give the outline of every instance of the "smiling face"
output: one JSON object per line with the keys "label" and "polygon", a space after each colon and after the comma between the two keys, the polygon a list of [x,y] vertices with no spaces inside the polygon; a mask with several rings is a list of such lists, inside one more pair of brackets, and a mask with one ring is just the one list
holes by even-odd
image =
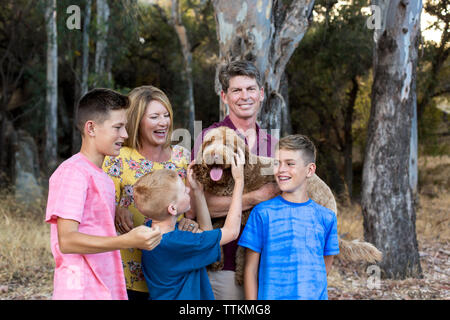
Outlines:
{"label": "smiling face", "polygon": [[152,100],[148,105],[142,118],[139,127],[140,128],[139,137],[142,144],[149,144],[154,146],[158,146],[163,145],[167,142],[169,130],[171,122],[169,111],[166,108],[162,103],[156,100]]}
{"label": "smiling face", "polygon": [[301,190],[306,190],[306,179],[313,175],[316,167],[314,163],[305,163],[300,150],[291,150],[281,149],[276,151],[274,165],[274,176],[279,187],[282,192],[291,193],[297,192]]}
{"label": "smiling face", "polygon": [[229,106],[230,114],[236,116],[237,118],[244,119],[256,118],[261,104],[264,98],[264,89],[259,87],[255,79],[247,76],[234,76],[229,81],[229,86],[226,92],[222,91],[221,95],[223,102]]}
{"label": "smiling face", "polygon": [[186,186],[183,182],[181,178],[179,178],[176,185],[177,191],[177,199],[175,203],[176,210],[178,215],[182,214],[186,212],[190,209],[190,188]]}
{"label": "smiling face", "polygon": [[110,110],[107,118],[102,122],[91,122],[95,128],[95,142],[96,148],[102,155],[109,156],[117,156],[120,154],[120,150],[125,140],[128,136],[125,126],[127,122],[126,114],[126,110],[123,109],[119,110]]}

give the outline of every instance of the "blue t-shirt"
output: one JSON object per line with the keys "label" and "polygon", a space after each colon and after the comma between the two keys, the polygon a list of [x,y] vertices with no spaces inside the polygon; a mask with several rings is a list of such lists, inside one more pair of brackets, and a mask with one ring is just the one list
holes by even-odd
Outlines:
{"label": "blue t-shirt", "polygon": [[[174,231],[164,234],[160,243],[156,248],[150,251],[142,250],[142,267],[144,275],[149,291],[149,299],[156,300],[214,300],[214,295],[211,287],[206,269],[206,266],[219,260],[221,256],[220,249],[221,230],[217,229],[200,233],[195,233],[179,230],[177,225]],[[151,221],[147,221],[146,225],[151,227]]]}
{"label": "blue t-shirt", "polygon": [[327,255],[335,255],[339,253],[336,216],[334,212],[318,204],[311,199],[303,203],[294,203],[286,201],[281,195],[254,206],[238,244],[261,254],[260,259],[258,279],[258,299],[281,300],[328,300],[327,289],[327,276],[323,257]]}

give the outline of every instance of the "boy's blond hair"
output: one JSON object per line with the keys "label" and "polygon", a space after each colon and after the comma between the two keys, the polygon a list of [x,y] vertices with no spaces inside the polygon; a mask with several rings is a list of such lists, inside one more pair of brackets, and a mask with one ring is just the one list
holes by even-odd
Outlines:
{"label": "boy's blond hair", "polygon": [[176,184],[178,179],[180,179],[178,175],[175,171],[167,169],[161,169],[149,173],[141,177],[133,186],[133,195],[135,204],[139,211],[146,217],[160,221],[165,219],[168,213],[167,209],[170,203],[177,200],[177,193]]}
{"label": "boy's blond hair", "polygon": [[277,149],[280,149],[296,151],[301,151],[301,156],[306,165],[310,163],[315,163],[316,159],[316,148],[313,142],[305,135],[296,134],[294,135],[289,135],[285,137],[280,139],[277,144]]}

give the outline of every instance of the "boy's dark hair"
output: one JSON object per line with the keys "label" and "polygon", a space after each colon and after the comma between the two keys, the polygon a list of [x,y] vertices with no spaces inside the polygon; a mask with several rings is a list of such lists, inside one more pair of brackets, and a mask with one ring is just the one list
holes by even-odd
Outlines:
{"label": "boy's dark hair", "polygon": [[114,110],[127,109],[129,106],[129,101],[128,97],[111,89],[103,88],[97,88],[88,92],[79,100],[76,115],[76,126],[82,135],[85,123],[89,120],[95,120],[99,122],[105,121],[110,110]]}
{"label": "boy's dark hair", "polygon": [[260,88],[262,87],[262,81],[260,73],[256,67],[252,62],[244,60],[237,60],[229,63],[221,67],[219,71],[219,81],[221,85],[224,92],[228,92],[227,91],[229,87],[229,82],[232,77],[239,76],[246,76],[255,79],[257,83]]}
{"label": "boy's dark hair", "polygon": [[301,151],[301,155],[305,165],[311,163],[315,163],[316,157],[316,148],[313,142],[305,135],[296,134],[294,135],[289,135],[283,138],[278,141],[277,148],[286,150]]}

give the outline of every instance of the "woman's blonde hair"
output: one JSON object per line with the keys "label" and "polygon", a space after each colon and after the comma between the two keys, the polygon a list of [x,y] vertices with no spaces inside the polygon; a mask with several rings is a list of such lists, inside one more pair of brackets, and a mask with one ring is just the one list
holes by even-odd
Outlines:
{"label": "woman's blonde hair", "polygon": [[127,110],[127,117],[128,121],[126,127],[128,137],[123,144],[126,146],[135,149],[140,149],[142,146],[139,138],[140,132],[140,123],[150,102],[155,100],[161,103],[168,111],[170,119],[170,124],[165,145],[164,146],[165,148],[170,146],[173,129],[173,110],[169,99],[163,91],[153,86],[142,86],[134,89],[129,93],[128,97],[130,101],[130,106]]}

